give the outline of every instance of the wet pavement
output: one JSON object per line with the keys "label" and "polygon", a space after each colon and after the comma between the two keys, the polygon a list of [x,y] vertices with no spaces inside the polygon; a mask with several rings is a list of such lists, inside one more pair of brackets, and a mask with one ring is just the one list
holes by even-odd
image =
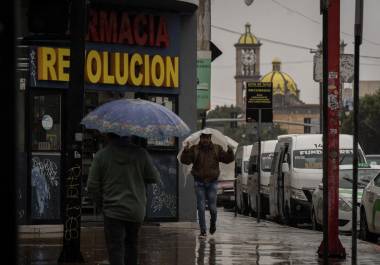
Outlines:
{"label": "wet pavement", "polygon": [[[166,223],[159,226],[144,226],[141,231],[139,247],[140,265],[170,265],[174,264],[187,265],[206,265],[229,264],[233,265],[266,264],[320,264],[316,252],[322,238],[322,233],[305,229],[284,226],[263,220],[258,224],[255,218],[243,216],[234,217],[234,213],[219,209],[219,213],[216,233],[212,236],[208,235],[206,239],[198,239],[199,229],[194,225],[175,223]],[[57,238],[49,239],[21,239],[19,243],[19,265],[52,265],[57,264],[57,260],[61,250],[61,239]],[[81,251],[85,260],[85,264],[93,265],[98,264],[108,264],[102,227],[83,227],[81,231]],[[380,264],[380,245],[358,240],[358,264]],[[351,264],[350,256],[351,248],[351,236],[340,235],[341,240],[347,252],[347,259],[343,261],[338,261],[330,264]]]}

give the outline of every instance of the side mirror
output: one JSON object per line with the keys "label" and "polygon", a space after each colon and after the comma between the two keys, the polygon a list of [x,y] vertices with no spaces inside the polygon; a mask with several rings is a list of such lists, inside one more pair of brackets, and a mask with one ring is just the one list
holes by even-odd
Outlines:
{"label": "side mirror", "polygon": [[289,164],[285,162],[283,163],[282,164],[282,172],[284,173],[288,173],[290,171],[289,166]]}
{"label": "side mirror", "polygon": [[318,186],[319,189],[322,190],[323,190],[323,184],[321,182]]}

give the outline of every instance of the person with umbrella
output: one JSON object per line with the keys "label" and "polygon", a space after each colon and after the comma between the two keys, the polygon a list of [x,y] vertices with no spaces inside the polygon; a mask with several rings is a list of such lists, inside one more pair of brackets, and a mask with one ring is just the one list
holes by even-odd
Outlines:
{"label": "person with umbrella", "polygon": [[174,113],[159,104],[139,99],[122,99],[107,103],[99,107],[84,117],[81,123],[88,129],[95,129],[107,135],[109,143],[106,147],[96,153],[91,165],[87,186],[89,196],[93,198],[96,203],[102,205],[104,220],[104,229],[110,265],[136,265],[138,258],[138,234],[142,223],[145,217],[147,200],[146,195],[146,184],[161,182],[159,173],[147,151],[143,148],[132,143],[137,139],[146,138],[156,139],[172,136],[186,136],[190,131],[189,127]]}
{"label": "person with umbrella", "polygon": [[90,170],[87,185],[89,195],[97,204],[102,206],[104,218],[104,226],[106,242],[109,255],[110,265],[137,264],[138,253],[137,250],[138,234],[146,213],[146,185],[158,182],[160,177],[159,173],[155,167],[149,155],[145,149],[131,143],[129,137],[120,137],[115,134],[109,133],[107,136],[109,143],[106,147],[97,152],[93,160]]}
{"label": "person with umbrella", "polygon": [[214,234],[216,230],[217,210],[217,181],[220,174],[219,162],[226,163],[226,164],[234,161],[234,154],[233,149],[229,144],[226,151],[223,150],[222,146],[213,143],[211,139],[212,135],[211,131],[204,130],[200,135],[199,139],[199,143],[190,147],[190,143],[188,141],[180,157],[180,162],[186,165],[193,164],[191,173],[194,178],[195,191],[197,203],[197,207],[200,229],[200,237],[205,237],[207,234],[207,230],[205,218],[205,211],[206,199],[207,201],[211,216],[210,223],[210,228],[209,230],[210,234]]}

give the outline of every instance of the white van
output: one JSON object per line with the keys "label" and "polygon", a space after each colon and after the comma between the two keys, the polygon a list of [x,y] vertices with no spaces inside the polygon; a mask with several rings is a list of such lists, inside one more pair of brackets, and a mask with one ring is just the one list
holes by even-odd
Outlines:
{"label": "white van", "polygon": [[[261,216],[266,216],[269,212],[269,184],[272,162],[276,145],[278,141],[276,140],[269,140],[267,141],[261,141],[261,152],[260,175],[260,186]],[[248,198],[249,204],[251,208],[251,212],[255,215],[257,214],[258,187],[258,174],[257,170],[258,158],[258,141],[253,145],[249,161],[248,176]]]}
{"label": "white van", "polygon": [[[301,222],[309,222],[311,214],[312,193],[322,181],[323,171],[323,156],[322,151],[323,149],[322,134],[295,134],[293,135],[286,135],[278,136],[278,142],[275,149],[270,178],[270,214],[271,218],[278,219],[285,223],[294,224]],[[339,140],[340,150],[340,165],[352,165],[352,160],[353,152],[352,148],[353,144],[353,139],[352,135],[340,134]],[[359,145],[359,163],[365,163],[367,162]],[[340,175],[343,171],[351,169],[340,167]]]}
{"label": "white van", "polygon": [[236,202],[237,212],[248,215],[249,213],[248,189],[247,185],[248,179],[248,168],[250,153],[251,155],[252,145],[242,145],[244,146],[239,146],[235,154],[235,166],[236,188]]}

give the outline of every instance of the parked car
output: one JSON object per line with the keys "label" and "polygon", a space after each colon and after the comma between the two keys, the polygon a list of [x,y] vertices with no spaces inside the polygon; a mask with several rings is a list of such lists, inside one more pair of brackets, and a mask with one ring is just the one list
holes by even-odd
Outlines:
{"label": "parked car", "polygon": [[[260,179],[260,206],[261,216],[265,217],[269,212],[269,183],[271,168],[275,147],[277,143],[277,140],[269,140],[267,141],[261,141],[261,148]],[[251,152],[249,161],[247,189],[248,189],[248,199],[250,207],[251,213],[254,215],[256,215],[258,211],[257,207],[258,189],[258,141],[253,146]]]}
{"label": "parked car", "polygon": [[362,201],[360,209],[360,235],[361,239],[365,240],[374,241],[380,236],[380,172],[366,187],[363,192]]}
{"label": "parked car", "polygon": [[220,174],[218,181],[217,200],[217,204],[218,206],[222,206],[226,208],[233,208],[235,204],[235,193],[234,189],[235,183],[235,176],[234,172],[235,164],[234,162],[233,165],[225,168]]}
{"label": "parked car", "polygon": [[[352,183],[352,165],[342,165],[340,168],[339,191],[339,212],[338,219],[339,231],[346,232],[352,231],[352,194],[353,190]],[[322,227],[323,223],[323,187],[322,182],[317,189],[313,192],[312,201],[312,205],[311,216],[312,226],[314,230],[318,230]],[[377,169],[367,166],[365,167],[358,168],[358,189],[357,196],[359,205],[362,198],[363,190],[370,180],[372,180],[380,171]],[[360,206],[358,206],[358,215],[357,226],[360,222]]]}

